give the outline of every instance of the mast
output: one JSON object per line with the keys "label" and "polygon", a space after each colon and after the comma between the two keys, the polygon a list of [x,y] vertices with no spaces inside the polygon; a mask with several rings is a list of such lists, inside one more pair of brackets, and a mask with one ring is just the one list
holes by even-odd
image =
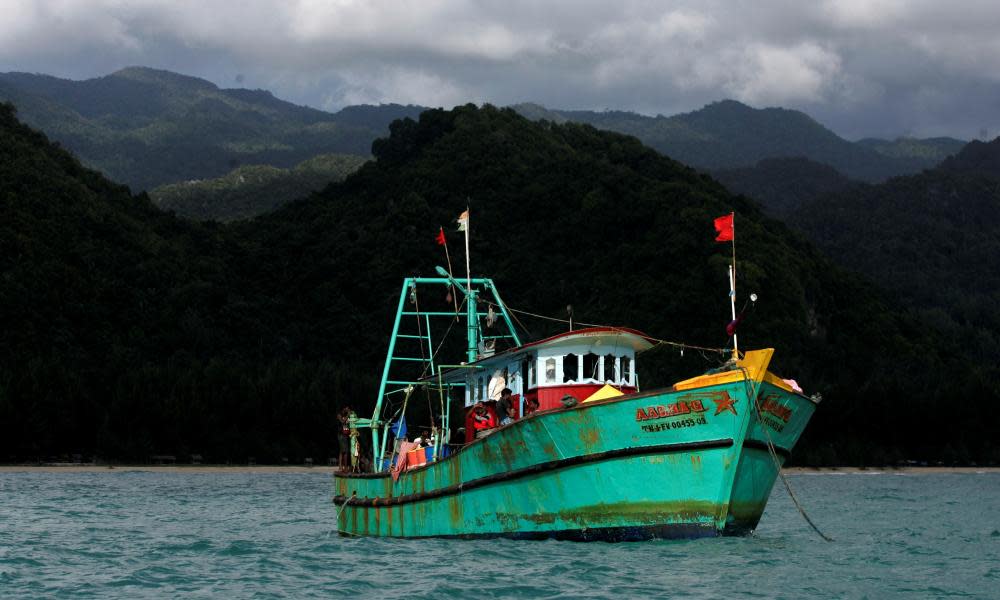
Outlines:
{"label": "mast", "polygon": [[[467,280],[465,292],[467,299],[467,361],[471,363],[476,361],[478,357],[478,349],[479,327],[477,305],[477,294],[471,289],[470,244],[470,211],[469,206],[457,219],[459,230],[464,232],[466,267]],[[438,274],[447,275],[439,269]]]}
{"label": "mast", "polygon": [[466,292],[471,294],[471,280],[470,257],[469,249],[470,231],[470,210],[467,205],[467,209],[457,218],[458,226],[458,230],[464,232],[466,268],[467,278]]}
{"label": "mast", "polygon": [[[730,268],[730,295],[732,316],[732,320],[736,322],[735,298],[736,300],[736,263],[735,240],[735,215],[733,212],[732,225],[732,233],[731,239],[732,245],[732,262]],[[737,336],[735,329],[733,330],[733,360],[739,360]]]}
{"label": "mast", "polygon": [[[730,293],[732,322],[736,320],[735,299],[735,272],[734,263],[729,266],[728,272],[730,287]],[[735,331],[733,333],[733,359],[739,359],[738,352],[737,335]]]}

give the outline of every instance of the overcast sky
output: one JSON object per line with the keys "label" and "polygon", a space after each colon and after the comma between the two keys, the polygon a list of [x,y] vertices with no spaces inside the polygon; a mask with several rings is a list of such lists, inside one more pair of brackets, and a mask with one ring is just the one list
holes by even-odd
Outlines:
{"label": "overcast sky", "polygon": [[77,79],[101,76],[130,65],[152,66],[206,78],[222,87],[265,88],[284,99],[332,111],[350,104],[395,102],[447,107],[471,101],[504,105],[532,100],[552,108],[617,109],[667,115],[694,110],[712,101],[731,97],[756,107],[779,106],[803,110],[844,137],[915,135],[969,138],[1000,135],[1000,1],[883,0],[665,1],[600,0],[532,1],[392,0],[387,2],[340,0],[149,0],[0,0],[0,70],[36,72]]}

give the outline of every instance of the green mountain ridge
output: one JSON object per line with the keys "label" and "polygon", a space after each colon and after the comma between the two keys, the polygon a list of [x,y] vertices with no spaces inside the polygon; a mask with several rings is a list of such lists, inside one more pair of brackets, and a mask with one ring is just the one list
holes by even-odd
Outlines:
{"label": "green mountain ridge", "polygon": [[557,122],[572,121],[590,124],[601,129],[632,135],[671,158],[700,169],[715,170],[749,167],[764,159],[775,158],[803,157],[832,167],[851,178],[868,181],[880,181],[894,176],[912,173],[934,166],[950,152],[956,150],[963,142],[946,138],[923,140],[891,141],[870,139],[856,144],[841,138],[802,112],[781,108],[755,109],[734,100],[724,100],[709,104],[699,110],[667,117],[662,115],[651,117],[623,111],[596,112],[592,111],[553,110],[534,104],[523,104],[513,107],[527,117]]}
{"label": "green mountain ridge", "polygon": [[[577,124],[532,123],[510,110],[464,106],[451,111],[435,110],[392,123],[389,136],[373,144],[374,161],[324,190],[254,220],[225,225],[186,222],[156,209],[148,200],[102,178],[16,120],[11,107],[0,108],[0,133],[11,142],[0,146],[0,320],[8,338],[0,353],[0,456],[10,460],[74,453],[140,461],[154,454],[200,454],[215,462],[334,456],[337,407],[349,403],[364,411],[371,404],[402,276],[430,273],[444,258],[434,239],[437,229],[471,204],[473,273],[493,276],[511,306],[558,317],[571,303],[579,320],[635,326],[659,337],[712,347],[724,346],[728,306],[725,281],[728,249],[713,242],[712,218],[735,209],[739,223],[741,295],[755,290],[762,299],[740,333],[744,347],[775,346],[777,371],[825,397],[798,455],[803,462],[868,464],[953,454],[956,460],[995,460],[995,388],[956,343],[915,322],[865,282],[838,269],[798,235],[710,179],[641,145],[637,140]],[[643,356],[639,368],[645,389],[715,366],[722,357],[662,347]],[[551,322],[529,322],[534,339],[555,331]],[[929,437],[924,428],[944,410],[950,415]]]}
{"label": "green mountain ridge", "polygon": [[148,193],[154,204],[160,208],[191,219],[227,221],[252,218],[293,200],[307,196],[332,182],[341,180],[359,168],[367,159],[361,156],[329,154],[315,156],[287,170],[267,165],[247,165],[239,167],[219,178],[178,183],[158,187]]}
{"label": "green mountain ridge", "polygon": [[0,73],[0,99],[15,103],[22,118],[77,154],[83,163],[136,190],[148,190],[160,185],[221,176],[242,164],[265,164],[287,169],[316,155],[336,153],[369,156],[372,140],[385,133],[390,121],[405,116],[417,116],[423,107],[388,105],[333,114],[279,100],[265,90],[222,89],[201,79],[143,67],[131,67],[103,77],[75,82],[43,75],[20,73]]}
{"label": "green mountain ridge", "polygon": [[[368,156],[372,141],[386,133],[389,122],[399,118],[415,118],[426,107],[393,105],[347,107],[333,114],[279,100],[266,90],[222,89],[203,79],[144,67],[130,67],[106,76],[78,82],[28,73],[0,73],[0,98],[18,105],[20,117],[78,155],[85,164],[138,191],[194,179],[217,178],[241,165],[258,163],[287,169],[317,154],[342,153]],[[846,141],[803,113],[779,108],[755,109],[728,99],[682,115],[649,117],[622,111],[607,112],[551,110],[535,104],[521,104],[514,107],[527,117],[559,123],[572,120],[631,135],[673,158],[703,170],[746,168],[768,158],[804,157],[830,166],[856,180],[875,181],[931,168],[963,143],[949,138]]]}

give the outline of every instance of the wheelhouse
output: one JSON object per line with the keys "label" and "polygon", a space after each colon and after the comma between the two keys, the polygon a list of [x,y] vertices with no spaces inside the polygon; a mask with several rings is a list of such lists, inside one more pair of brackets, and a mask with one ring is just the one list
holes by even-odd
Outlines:
{"label": "wheelhouse", "polygon": [[510,388],[519,416],[525,414],[525,405],[532,400],[537,400],[539,411],[560,407],[565,396],[571,396],[582,403],[607,385],[624,394],[638,391],[639,379],[636,369],[636,353],[651,348],[652,344],[648,336],[632,329],[596,327],[568,332],[522,346],[494,356],[482,359],[463,368],[444,372],[442,376],[445,382],[464,383],[465,390],[464,403],[467,408],[479,402],[497,401],[504,388]]}

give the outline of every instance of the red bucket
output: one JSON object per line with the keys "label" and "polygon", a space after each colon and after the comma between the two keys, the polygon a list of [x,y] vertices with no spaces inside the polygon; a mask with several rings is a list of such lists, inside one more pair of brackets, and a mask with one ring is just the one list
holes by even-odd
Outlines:
{"label": "red bucket", "polygon": [[425,465],[427,461],[425,448],[421,447],[408,452],[407,461],[407,468],[412,468]]}

